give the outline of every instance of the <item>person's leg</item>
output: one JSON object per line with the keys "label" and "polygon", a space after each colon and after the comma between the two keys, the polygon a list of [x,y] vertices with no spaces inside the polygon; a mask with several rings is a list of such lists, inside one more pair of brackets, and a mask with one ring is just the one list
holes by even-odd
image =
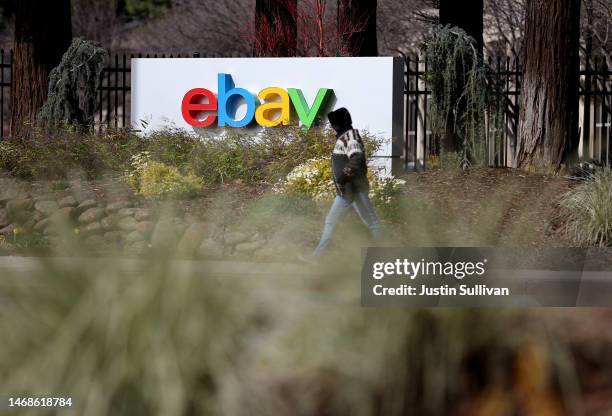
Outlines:
{"label": "person's leg", "polygon": [[313,253],[313,257],[320,257],[325,251],[331,239],[334,229],[339,221],[346,215],[350,206],[345,199],[337,195],[326,217],[324,227],[320,241]]}
{"label": "person's leg", "polygon": [[353,206],[364,224],[368,227],[374,239],[378,241],[382,239],[383,233],[383,228],[376,214],[367,192],[360,192],[355,195],[355,199],[353,203]]}

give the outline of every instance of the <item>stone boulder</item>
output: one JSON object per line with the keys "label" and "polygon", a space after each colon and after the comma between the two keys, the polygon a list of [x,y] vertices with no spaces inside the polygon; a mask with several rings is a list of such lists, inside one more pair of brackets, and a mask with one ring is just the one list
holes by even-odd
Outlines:
{"label": "stone boulder", "polygon": [[60,208],[59,204],[56,201],[52,200],[39,200],[41,201],[37,201],[34,205],[34,208],[39,212],[44,215],[49,216],[51,215]]}
{"label": "stone boulder", "polygon": [[11,219],[13,220],[27,216],[27,211],[31,210],[32,204],[32,200],[28,198],[23,199],[17,199],[9,200],[6,204],[6,211]]}
{"label": "stone boulder", "polygon": [[123,231],[130,232],[135,231],[138,225],[138,222],[132,217],[127,217],[120,219],[117,224],[119,229]]}
{"label": "stone boulder", "polygon": [[142,221],[137,223],[135,230],[139,232],[145,236],[149,236],[153,230],[153,229],[155,225],[152,221]]}
{"label": "stone boulder", "polygon": [[97,207],[97,203],[94,199],[90,199],[80,203],[76,208],[77,215],[79,215],[88,210],[92,208],[93,208]]}
{"label": "stone boulder", "polygon": [[59,200],[58,203],[60,208],[71,207],[75,207],[77,206],[77,202],[74,197],[69,195]]}
{"label": "stone boulder", "polygon": [[9,215],[6,209],[0,209],[0,228],[2,228],[10,224],[11,222]]}
{"label": "stone boulder", "polygon": [[203,240],[206,236],[208,228],[208,224],[199,222],[192,224],[187,228],[178,244],[177,248],[177,252],[182,255],[189,256],[193,256],[201,245]]}
{"label": "stone boulder", "polygon": [[87,181],[79,179],[70,181],[70,189],[75,200],[80,204],[86,201],[95,199],[95,194],[91,188],[91,187]]}
{"label": "stone boulder", "polygon": [[154,227],[151,238],[151,245],[157,249],[164,249],[169,251],[173,251],[178,243],[185,229],[185,227],[183,223],[177,219],[165,219],[159,221]]}
{"label": "stone boulder", "polygon": [[257,250],[265,245],[265,241],[261,240],[257,240],[255,241],[245,242],[237,244],[234,248],[235,251],[241,253],[250,254]]}
{"label": "stone boulder", "polygon": [[133,217],[137,210],[136,208],[122,208],[117,211],[117,214],[121,217]]}
{"label": "stone boulder", "polygon": [[139,232],[137,231],[133,231],[125,236],[124,240],[126,244],[132,244],[138,242],[145,241],[145,237]]}
{"label": "stone boulder", "polygon": [[101,208],[90,208],[84,212],[79,216],[78,221],[81,224],[88,224],[92,222],[98,221],[105,216],[105,210]]}
{"label": "stone boulder", "polygon": [[9,237],[13,235],[15,235],[14,234],[16,227],[12,224],[9,225],[1,229],[0,230],[0,235],[4,236],[5,237]]}
{"label": "stone boulder", "polygon": [[99,221],[97,221],[88,224],[80,230],[80,234],[84,237],[88,237],[94,235],[101,235],[104,233],[104,229]]}
{"label": "stone boulder", "polygon": [[131,207],[132,204],[129,201],[125,200],[120,200],[111,203],[107,205],[106,209],[108,213],[113,213],[119,211],[119,210]]}
{"label": "stone boulder", "polygon": [[137,221],[141,222],[144,221],[149,221],[152,217],[151,212],[149,209],[143,208],[137,208],[134,213],[134,217]]}
{"label": "stone boulder", "polygon": [[222,243],[216,240],[209,238],[205,238],[202,242],[198,250],[198,254],[202,257],[213,258],[218,258],[223,257],[224,253],[224,247]]}
{"label": "stone boulder", "polygon": [[120,232],[116,231],[109,231],[104,234],[104,239],[108,242],[114,244],[119,243],[122,239],[122,235]]}
{"label": "stone boulder", "polygon": [[34,231],[38,232],[42,232],[49,226],[51,222],[49,218],[44,218],[36,223],[34,226]]}
{"label": "stone boulder", "polygon": [[249,235],[243,232],[238,231],[235,231],[231,232],[227,232],[224,237],[224,241],[226,245],[233,246],[240,243],[245,242],[249,240]]}
{"label": "stone boulder", "polygon": [[49,218],[50,221],[55,224],[68,224],[72,223],[73,218],[76,216],[76,212],[75,208],[71,207],[65,207],[59,209],[52,214]]}

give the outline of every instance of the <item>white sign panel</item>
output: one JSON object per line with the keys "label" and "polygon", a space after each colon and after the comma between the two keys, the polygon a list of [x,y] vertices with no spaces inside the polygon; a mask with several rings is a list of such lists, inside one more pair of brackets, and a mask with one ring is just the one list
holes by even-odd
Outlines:
{"label": "white sign panel", "polygon": [[304,128],[326,121],[327,112],[345,106],[351,113],[354,127],[384,139],[384,144],[372,160],[387,174],[400,168],[403,138],[403,63],[401,58],[385,57],[367,58],[138,58],[132,60],[132,92],[131,121],[133,127],[146,133],[165,128],[178,128],[197,133],[202,129],[243,128],[254,133],[263,127],[273,129],[277,125],[299,122]]}

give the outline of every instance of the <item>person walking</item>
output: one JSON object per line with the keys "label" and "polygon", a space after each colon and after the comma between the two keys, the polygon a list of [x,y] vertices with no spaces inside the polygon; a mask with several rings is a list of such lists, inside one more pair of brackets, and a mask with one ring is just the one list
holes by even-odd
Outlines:
{"label": "person walking", "polygon": [[332,174],[337,194],[326,217],[322,234],[319,243],[309,258],[300,258],[303,260],[317,262],[326,252],[336,226],[348,212],[352,208],[356,211],[363,223],[367,226],[375,240],[381,240],[383,229],[369,198],[369,183],[367,175],[367,168],[364,144],[358,130],[353,128],[351,115],[346,108],[340,108],[328,114],[328,119],[336,135],[336,142],[331,156]]}

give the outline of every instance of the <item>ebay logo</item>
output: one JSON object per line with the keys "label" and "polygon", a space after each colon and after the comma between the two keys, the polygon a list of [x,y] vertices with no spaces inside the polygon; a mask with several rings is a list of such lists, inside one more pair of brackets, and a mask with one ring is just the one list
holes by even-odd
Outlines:
{"label": "ebay logo", "polygon": [[[293,112],[298,118],[302,125],[309,128],[313,125],[319,113],[333,94],[333,90],[326,88],[319,89],[313,103],[309,105],[305,100],[302,90],[294,88],[267,87],[263,89],[256,95],[243,88],[235,87],[232,76],[224,73],[218,73],[218,95],[205,88],[195,88],[190,90],[184,95],[181,106],[183,119],[191,126],[201,128],[212,126],[216,123],[220,128],[226,126],[238,128],[249,126],[255,120],[261,127],[271,127],[290,124]],[[241,98],[246,104],[246,114],[238,121],[234,116],[237,102]]]}

